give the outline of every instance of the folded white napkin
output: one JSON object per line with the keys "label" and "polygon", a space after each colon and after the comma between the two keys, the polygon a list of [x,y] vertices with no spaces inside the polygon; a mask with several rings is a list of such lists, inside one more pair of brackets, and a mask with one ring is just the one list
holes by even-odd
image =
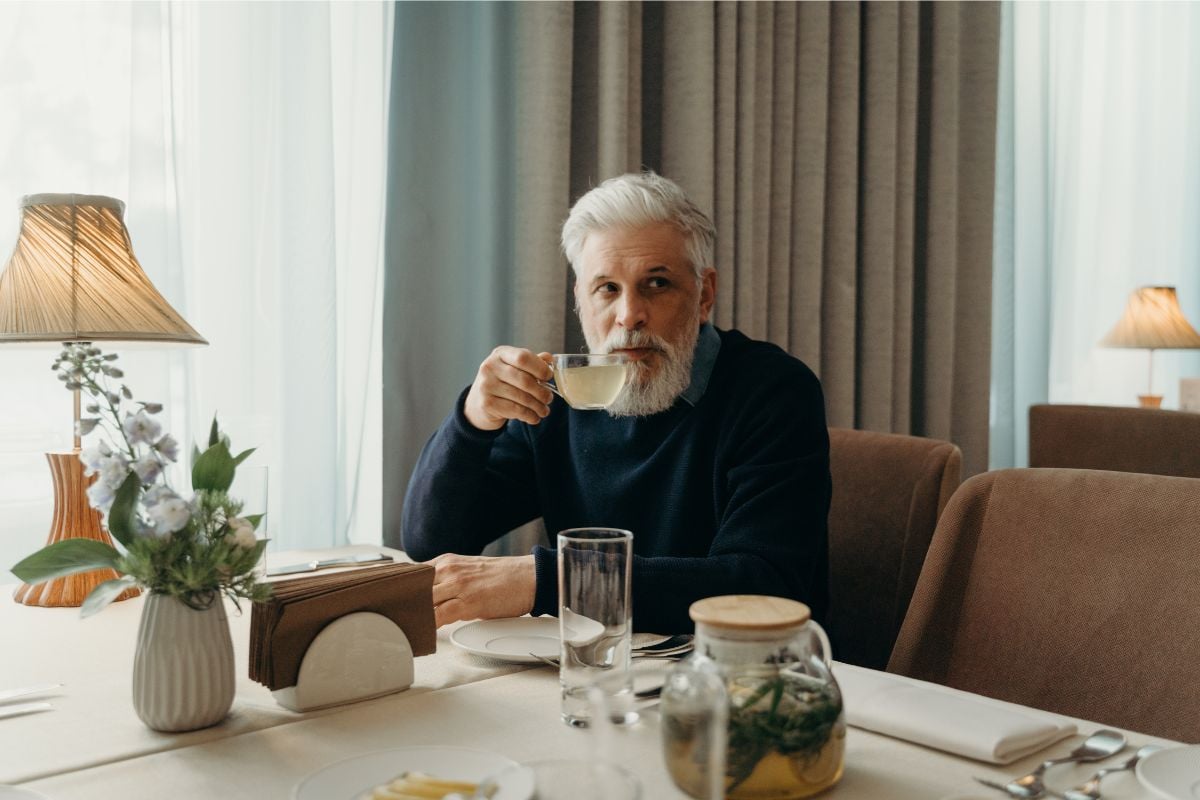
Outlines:
{"label": "folded white napkin", "polygon": [[1075,733],[1075,724],[1060,716],[914,679],[836,662],[833,671],[843,693],[847,723],[854,726],[951,753],[990,763],[1008,764]]}

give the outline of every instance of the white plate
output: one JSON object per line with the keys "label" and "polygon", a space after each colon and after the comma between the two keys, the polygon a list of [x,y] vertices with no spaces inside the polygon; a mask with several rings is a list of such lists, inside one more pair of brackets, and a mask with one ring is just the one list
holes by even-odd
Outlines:
{"label": "white plate", "polygon": [[1164,749],[1142,758],[1136,765],[1136,776],[1145,787],[1159,796],[1168,800],[1200,800],[1200,745]]}
{"label": "white plate", "polygon": [[560,651],[559,619],[552,617],[521,617],[474,621],[452,631],[450,638],[451,642],[467,652],[494,659],[516,663],[540,663],[537,657],[558,658]]}
{"label": "white plate", "polygon": [[[450,635],[450,641],[459,648],[476,655],[513,663],[542,663],[536,656],[558,659],[560,652],[560,636],[559,621],[556,617],[543,616],[494,619],[471,622],[456,629]],[[632,635],[632,646],[636,649],[662,642],[671,637],[652,633],[640,633]],[[586,620],[593,625],[599,625],[590,620]]]}
{"label": "white plate", "polygon": [[[514,761],[496,753],[466,748],[434,746],[414,746],[355,756],[329,765],[311,774],[296,785],[293,791],[293,800],[356,800],[366,792],[406,771],[420,771],[440,778],[478,783],[516,765]],[[494,800],[520,800],[512,791],[504,792],[503,787]]]}

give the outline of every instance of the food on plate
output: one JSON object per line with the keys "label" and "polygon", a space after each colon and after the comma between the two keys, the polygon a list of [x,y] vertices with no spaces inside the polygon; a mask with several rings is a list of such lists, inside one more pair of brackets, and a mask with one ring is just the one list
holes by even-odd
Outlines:
{"label": "food on plate", "polygon": [[[474,798],[479,790],[479,785],[471,782],[444,779],[416,771],[408,771],[400,774],[395,778],[370,790],[362,796],[362,800],[439,800],[455,793],[465,798]],[[495,790],[495,786],[485,785],[480,796],[491,797]]]}

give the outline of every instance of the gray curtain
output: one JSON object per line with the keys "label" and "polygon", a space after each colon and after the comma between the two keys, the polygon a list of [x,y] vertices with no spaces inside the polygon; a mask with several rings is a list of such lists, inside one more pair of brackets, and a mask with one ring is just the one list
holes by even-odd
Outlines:
{"label": "gray curtain", "polygon": [[717,222],[719,281],[715,322],[779,344],[808,363],[823,379],[830,424],[951,439],[963,449],[965,475],[987,467],[991,257],[999,11],[996,3],[613,3],[397,4],[385,309],[385,542],[397,544],[402,496],[416,453],[492,346],[503,342],[547,350],[578,350],[583,340],[570,309],[570,270],[557,249],[558,230],[573,200],[605,177],[648,166],[678,181]]}

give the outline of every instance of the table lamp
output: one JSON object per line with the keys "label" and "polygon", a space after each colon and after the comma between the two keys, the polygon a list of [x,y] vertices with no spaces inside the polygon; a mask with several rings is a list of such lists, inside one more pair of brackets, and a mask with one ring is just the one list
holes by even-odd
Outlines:
{"label": "table lamp", "polygon": [[[140,342],[197,345],[208,344],[159,294],[136,260],[123,219],[124,202],[109,197],[72,194],[40,194],[23,197],[21,228],[13,254],[0,277],[0,343],[43,343]],[[54,481],[54,512],[47,544],[70,538],[89,538],[112,544],[98,511],[90,508],[85,491],[91,481],[85,477],[80,459],[80,389],[74,391],[74,448],[71,452],[46,454]],[[94,586],[118,576],[110,568],[20,586],[13,595],[17,603],[42,606],[80,606]],[[137,589],[130,589],[118,599],[136,596]]]}
{"label": "table lamp", "polygon": [[1155,349],[1181,349],[1200,348],[1200,334],[1190,325],[1180,308],[1174,287],[1160,286],[1140,287],[1131,294],[1124,315],[1100,343],[1103,347],[1149,349],[1148,394],[1138,396],[1140,406],[1148,408],[1161,407],[1162,396],[1153,394],[1153,357]]}

